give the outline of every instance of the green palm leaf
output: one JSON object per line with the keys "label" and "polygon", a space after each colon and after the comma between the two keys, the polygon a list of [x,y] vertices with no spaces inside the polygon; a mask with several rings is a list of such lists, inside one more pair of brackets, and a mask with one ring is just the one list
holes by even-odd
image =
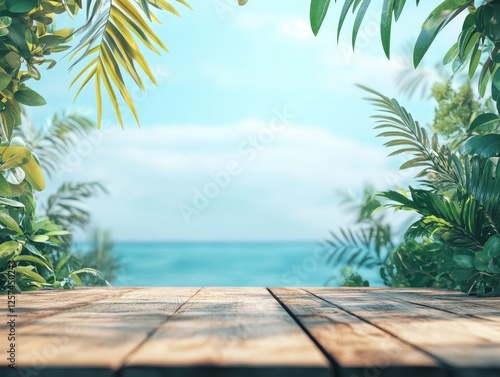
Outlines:
{"label": "green palm leaf", "polygon": [[15,134],[26,142],[28,149],[35,151],[38,158],[43,162],[42,167],[49,177],[55,172],[59,170],[63,162],[65,157],[69,155],[80,142],[88,136],[90,132],[94,129],[95,125],[90,119],[77,112],[71,112],[60,115],[56,114],[52,118],[47,128],[43,129],[36,127],[29,121],[24,122],[23,125],[15,130]]}
{"label": "green palm leaf", "polygon": [[[166,11],[178,16],[177,10],[168,2],[164,0],[88,0],[87,5],[87,24],[75,32],[76,35],[83,35],[79,44],[70,57],[74,62],[71,69],[84,60],[88,62],[74,78],[71,85],[82,79],[75,97],[79,95],[82,89],[92,80],[95,84],[97,108],[98,127],[102,121],[102,86],[106,90],[121,126],[124,127],[119,101],[119,96],[125,102],[139,125],[139,121],[133,100],[125,84],[124,74],[130,77],[141,90],[145,88],[139,72],[141,71],[156,85],[155,79],[140,49],[139,44],[152,51],[159,54],[159,50],[167,51],[166,47],[150,27],[146,19],[156,22],[159,21],[151,10],[153,8]],[[189,7],[185,0],[176,1]]]}
{"label": "green palm leaf", "polygon": [[398,147],[389,156],[401,154],[409,155],[413,157],[401,165],[400,169],[419,167],[423,169],[416,175],[426,185],[437,190],[453,189],[464,184],[464,177],[463,158],[458,154],[453,152],[445,145],[440,146],[436,135],[429,137],[425,128],[413,119],[412,115],[394,99],[389,98],[374,90],[360,85],[360,87],[374,96],[367,99],[382,113],[372,117],[376,119],[375,129],[383,131],[376,136],[391,138],[384,145],[388,147]]}
{"label": "green palm leaf", "polygon": [[384,192],[380,195],[394,202],[390,205],[398,209],[416,211],[423,216],[418,221],[411,225],[405,235],[406,239],[414,239],[418,237],[438,236],[441,240],[453,247],[462,247],[477,250],[481,249],[485,242],[495,233],[493,225],[488,221],[487,216],[480,203],[471,195],[458,193],[456,200],[425,190],[410,189],[411,199],[393,191]]}
{"label": "green palm leaf", "polygon": [[48,198],[45,208],[45,214],[49,220],[70,231],[79,228],[83,229],[89,223],[90,217],[90,213],[82,204],[83,200],[95,197],[103,193],[107,192],[106,188],[99,182],[85,182],[83,183],[66,183],[60,186],[56,192]]}
{"label": "green palm leaf", "polygon": [[500,164],[495,164],[489,159],[483,159],[475,156],[470,163],[466,165],[467,171],[466,177],[467,177],[465,189],[469,193],[481,204],[489,223],[493,227],[496,234],[500,234]]}

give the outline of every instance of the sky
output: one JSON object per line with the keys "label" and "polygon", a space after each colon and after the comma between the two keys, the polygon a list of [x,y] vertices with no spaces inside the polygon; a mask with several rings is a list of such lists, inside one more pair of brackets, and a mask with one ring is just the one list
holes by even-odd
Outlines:
{"label": "sky", "polygon": [[[380,43],[378,20],[381,11],[374,5],[369,11],[359,33],[356,51],[352,51],[350,41],[351,23],[347,22],[337,44],[336,25],[342,2],[333,3],[318,37],[314,37],[308,23],[309,1],[251,0],[243,7],[239,7],[236,0],[190,0],[193,11],[178,5],[182,18],[161,14],[162,25],[155,26],[155,30],[170,50],[168,54],[146,56],[158,80],[158,87],[150,84],[145,94],[130,86],[139,113],[141,129],[129,115],[125,115],[125,130],[119,127],[110,106],[106,103],[102,129],[94,131],[69,154],[43,195],[47,195],[63,181],[100,181],[108,187],[110,194],[91,201],[88,207],[97,226],[110,230],[116,241],[221,241],[249,240],[260,241],[307,241],[324,239],[332,229],[348,224],[353,219],[340,204],[339,191],[358,194],[367,183],[381,189],[407,185],[411,176],[396,169],[402,160],[386,158],[387,151],[373,129],[373,109],[355,83],[362,83],[387,95],[400,98],[403,105],[425,124],[432,119],[434,104],[428,100],[404,98],[396,88],[396,75],[407,65],[403,47],[414,41],[425,17],[432,10],[428,3],[417,9],[411,4],[393,29],[393,48],[391,60],[386,59]],[[42,80],[30,85],[47,99],[48,105],[28,111],[32,120],[43,127],[54,112],[81,111],[95,119],[96,113],[93,86],[85,90],[73,104],[74,90],[67,86],[78,70],[68,72],[68,60],[61,56],[55,69],[42,72]],[[427,59],[431,65],[439,61],[454,41],[459,21],[439,36]],[[63,18],[58,23],[64,26],[71,23]]]}

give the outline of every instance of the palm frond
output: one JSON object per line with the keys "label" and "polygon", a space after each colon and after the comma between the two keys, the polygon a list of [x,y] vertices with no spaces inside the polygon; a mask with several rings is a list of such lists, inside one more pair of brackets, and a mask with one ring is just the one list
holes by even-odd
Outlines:
{"label": "palm frond", "polygon": [[81,286],[81,281],[79,277],[80,274],[88,274],[92,276],[96,277],[103,281],[107,286],[111,286],[111,284],[105,279],[102,276],[98,270],[91,268],[80,268],[82,269],[75,270],[71,272],[68,276],[78,280]]}
{"label": "palm frond", "polygon": [[[148,24],[148,20],[158,22],[151,8],[163,10],[178,16],[177,10],[166,0],[87,0],[87,23],[75,32],[75,35],[83,35],[79,44],[73,51],[70,60],[75,60],[70,69],[85,60],[86,64],[75,77],[71,85],[83,78],[75,96],[76,98],[81,91],[90,81],[94,80],[96,93],[98,126],[102,123],[102,101],[101,84],[106,90],[121,126],[124,127],[117,91],[129,108],[137,123],[139,122],[133,99],[125,84],[124,74],[130,77],[141,90],[146,89],[140,74],[140,70],[156,85],[155,78],[140,49],[139,43],[149,50],[159,54],[159,50],[167,51],[166,47]],[[189,7],[185,0],[176,1]]]}
{"label": "palm frond", "polygon": [[[83,265],[98,270],[102,278],[110,282],[116,280],[118,273],[122,266],[121,262],[113,252],[113,242],[109,232],[98,228],[92,232],[92,243],[91,248],[87,251],[79,254]],[[97,279],[92,276],[87,276],[82,278],[83,285],[102,285],[104,283],[102,279]]]}
{"label": "palm frond", "polygon": [[59,225],[64,229],[72,231],[76,228],[84,229],[88,224],[90,219],[90,212],[80,203],[85,199],[92,198],[107,192],[106,188],[99,182],[85,182],[76,184],[70,183],[66,183],[60,186],[58,190],[52,195],[48,199],[44,208],[46,217],[53,222]]}
{"label": "palm frond", "polygon": [[463,184],[463,165],[462,158],[458,154],[453,152],[445,145],[440,146],[436,134],[430,138],[425,128],[413,119],[412,115],[394,99],[391,99],[372,89],[360,85],[360,87],[374,96],[367,99],[380,111],[381,115],[374,115],[377,125],[374,129],[383,130],[376,136],[392,138],[383,145],[389,147],[399,148],[388,155],[410,154],[414,157],[401,165],[400,169],[413,168],[417,167],[422,169],[417,175],[425,185],[440,190],[453,189],[458,185]]}
{"label": "palm frond", "polygon": [[477,156],[472,158],[471,163],[466,165],[466,181],[465,190],[473,196],[481,205],[489,222],[493,227],[496,234],[500,234],[500,164],[496,163],[489,159],[483,159]]}
{"label": "palm frond", "polygon": [[378,224],[370,224],[372,225],[359,227],[356,229],[340,229],[337,233],[331,232],[331,237],[324,242],[323,246],[331,252],[327,262],[337,265],[344,264],[356,268],[372,268],[381,265],[387,256],[388,252],[394,247],[391,236],[391,230],[389,226],[385,226]]}
{"label": "palm frond", "polygon": [[408,97],[409,98],[418,97],[425,100],[431,96],[431,91],[430,89],[436,81],[444,81],[446,78],[443,65],[439,63],[430,68],[420,64],[416,69],[411,58],[413,49],[413,47],[410,42],[403,45],[403,50],[399,59],[401,62],[401,68],[395,77],[395,83],[400,93]]}
{"label": "palm frond", "polygon": [[23,139],[26,143],[29,149],[35,151],[38,158],[43,161],[42,168],[49,177],[57,171],[62,164],[64,159],[81,141],[87,137],[94,127],[94,123],[88,118],[77,112],[68,112],[70,113],[55,114],[52,118],[47,128],[42,129],[34,127],[30,121],[26,120],[22,125],[15,130],[15,134]]}
{"label": "palm frond", "polygon": [[488,219],[480,203],[470,194],[458,192],[455,200],[451,200],[445,196],[436,194],[430,191],[410,188],[411,199],[394,191],[383,192],[381,196],[393,201],[392,206],[398,209],[417,211],[422,217],[409,228],[405,235],[407,239],[414,239],[422,236],[426,237],[436,235],[443,241],[453,247],[463,247],[478,250],[494,233],[494,227]]}

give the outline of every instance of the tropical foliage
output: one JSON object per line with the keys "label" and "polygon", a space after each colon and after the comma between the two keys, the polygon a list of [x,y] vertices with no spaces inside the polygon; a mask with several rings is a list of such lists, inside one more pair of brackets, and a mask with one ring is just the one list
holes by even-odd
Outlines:
{"label": "tropical foliage", "polygon": [[[450,48],[443,58],[443,64],[450,64],[454,75],[465,70],[469,79],[473,78],[475,74],[479,69],[478,90],[483,97],[490,82],[490,95],[496,106],[497,113],[500,112],[500,71],[499,67],[500,59],[500,0],[444,0],[438,4],[425,20],[413,49],[413,63],[416,68],[420,63],[437,36],[449,23],[463,15],[462,27],[456,41]],[[495,113],[491,112],[483,115],[470,125],[472,136],[464,146],[469,154],[476,154],[484,158],[500,156],[500,134],[492,131],[485,135],[473,135],[474,131],[483,131],[498,123],[500,117]],[[390,59],[391,39],[391,33],[393,25],[398,20],[409,3],[405,0],[382,0],[380,23],[381,42],[386,56]],[[354,20],[352,35],[352,44],[354,49],[357,37],[372,0],[344,0],[338,16],[337,35],[339,36],[348,15],[352,13]],[[331,6],[331,0],[311,0],[309,17],[312,31],[317,36]],[[416,0],[416,6],[420,6],[420,1]]]}
{"label": "tropical foliage", "polygon": [[[53,117],[53,124],[45,131],[35,128],[26,120],[21,127],[14,131],[16,136],[12,137],[10,144],[4,143],[0,179],[0,291],[7,288],[9,270],[14,269],[15,277],[15,289],[22,290],[45,288],[68,288],[82,284],[82,277],[89,275],[101,281],[105,281],[97,270],[84,264],[79,256],[71,251],[71,232],[88,226],[90,218],[88,211],[81,205],[84,200],[105,192],[104,187],[98,182],[70,183],[62,184],[43,204],[37,205],[34,191],[43,189],[45,184],[42,171],[38,163],[38,157],[30,150],[35,148],[52,163],[43,166],[47,172],[53,172],[58,160],[62,159],[77,137],[84,137],[84,130],[91,131],[91,121],[76,113]],[[20,137],[29,137],[31,142],[25,144]]]}
{"label": "tropical foliage", "polygon": [[454,249],[452,254],[456,269],[462,270],[455,283],[465,291],[481,294],[490,293],[500,293],[500,249],[497,244],[500,239],[500,169],[495,160],[477,155],[468,155],[470,148],[461,153],[452,150],[446,145],[439,145],[436,134],[431,139],[427,135],[426,130],[413,120],[410,114],[394,100],[372,91],[372,101],[379,109],[381,114],[377,116],[379,125],[375,128],[382,130],[379,136],[391,138],[385,145],[398,148],[391,154],[410,153],[414,157],[403,164],[401,168],[416,168],[420,170],[417,176],[425,188],[410,189],[408,194],[394,191],[386,191],[381,195],[393,202],[393,206],[398,209],[414,211],[421,215],[420,219],[411,225],[405,235],[407,239],[417,239],[421,237],[430,237]]}
{"label": "tropical foliage", "polygon": [[[159,22],[153,10],[164,10],[178,16],[177,10],[166,0],[87,0],[84,5],[82,0],[0,0],[0,100],[1,104],[0,113],[4,140],[10,140],[15,127],[21,124],[21,105],[38,106],[46,103],[43,97],[28,87],[27,82],[31,79],[38,80],[42,77],[38,67],[45,64],[49,70],[56,64],[53,55],[72,48],[68,43],[75,38],[80,38],[78,43],[70,52],[70,58],[73,62],[72,67],[83,65],[82,69],[74,76],[71,86],[81,79],[77,94],[90,82],[94,82],[97,104],[98,126],[102,118],[102,87],[104,87],[116,112],[119,122],[123,127],[123,119],[119,105],[118,98],[122,99],[129,108],[137,122],[139,121],[131,96],[125,85],[125,77],[129,76],[141,90],[145,90],[141,72],[155,84],[155,79],[140,49],[140,45],[156,53],[167,48],[149,26],[149,22]],[[82,8],[86,10],[85,24],[75,29],[69,28],[55,29],[55,16],[65,13],[73,19]],[[176,1],[189,7],[183,0]]]}
{"label": "tropical foliage", "polygon": [[326,245],[331,252],[328,262],[337,265],[345,264],[352,268],[359,269],[367,269],[380,268],[386,265],[390,256],[390,252],[395,248],[396,244],[394,240],[396,233],[390,224],[386,219],[387,212],[383,210],[383,206],[379,198],[375,196],[374,188],[366,187],[363,193],[362,201],[358,202],[353,196],[345,196],[343,203],[347,206],[347,212],[356,214],[355,227],[345,229],[341,228],[338,232],[331,232],[330,238],[326,240]]}
{"label": "tropical foliage", "polygon": [[[65,114],[52,118],[52,126],[47,130],[33,127],[24,115],[23,106],[38,106],[46,104],[43,96],[29,88],[29,81],[41,79],[40,66],[51,69],[56,63],[52,55],[68,50],[73,67],[83,67],[75,76],[71,84],[79,83],[76,97],[89,82],[94,82],[97,105],[98,127],[102,118],[102,86],[109,97],[122,127],[123,120],[119,98],[128,106],[135,119],[139,121],[131,96],[125,85],[127,75],[143,91],[145,77],[155,83],[155,79],[143,55],[140,45],[156,53],[167,48],[151,29],[150,22],[159,22],[153,10],[164,10],[178,16],[177,10],[166,0],[90,0],[84,3],[80,0],[0,0],[0,228],[0,290],[7,289],[9,269],[15,268],[15,289],[21,290],[48,287],[70,287],[82,283],[81,276],[89,273],[93,278],[84,279],[88,284],[105,281],[95,269],[87,267],[93,263],[85,264],[93,254],[76,254],[71,251],[71,231],[88,226],[90,215],[80,202],[106,191],[99,182],[64,183],[37,209],[34,192],[44,190],[45,181],[35,149],[43,162],[45,173],[49,176],[58,169],[62,159],[94,125],[90,120],[77,114]],[[73,18],[84,8],[86,12],[84,25],[74,29],[56,29],[55,16],[65,14]],[[101,242],[97,255],[100,262],[109,264],[108,277],[118,266],[109,253],[111,242]],[[67,43],[76,38],[80,40],[73,48]],[[180,4],[189,7],[183,0],[175,0]]]}
{"label": "tropical foliage", "polygon": [[368,271],[378,271],[381,283],[393,287],[438,287],[451,289],[455,287],[450,271],[453,271],[453,253],[445,244],[426,238],[418,240],[404,240],[399,229],[394,229],[388,218],[388,214],[383,198],[377,196],[373,188],[368,187],[364,189],[363,200],[358,202],[353,198],[349,198],[349,212],[356,212],[358,216],[353,226],[332,232],[330,237],[323,243],[330,253],[328,262],[336,266],[341,266],[339,276],[334,276],[325,283],[336,282],[343,286],[369,286],[370,282],[361,275]]}
{"label": "tropical foliage", "polygon": [[80,266],[85,266],[99,271],[100,276],[90,274],[86,274],[81,277],[83,285],[90,286],[98,286],[105,285],[116,280],[122,267],[120,260],[113,254],[113,244],[110,233],[98,228],[93,230],[92,241],[88,250],[80,251],[75,252],[76,258],[79,260]]}
{"label": "tropical foliage", "polygon": [[[451,148],[446,144],[440,144],[436,134],[430,136],[397,101],[365,87],[372,96],[370,100],[380,112],[375,117],[380,137],[388,138],[387,147],[395,148],[391,155],[405,154],[413,157],[401,165],[401,169],[415,169],[420,188],[409,188],[409,192],[388,190],[380,194],[395,209],[416,212],[421,217],[407,228],[404,242],[394,249],[390,232],[386,230],[383,237],[367,238],[365,234],[376,234],[377,229],[384,229],[383,223],[373,220],[365,230],[343,238],[352,241],[347,243],[350,259],[346,260],[338,243],[331,243],[333,254],[339,260],[362,267],[373,259],[380,268],[385,284],[394,285],[440,286],[450,288],[459,288],[466,292],[482,295],[500,293],[500,168],[495,157],[470,154],[470,148]],[[363,243],[366,252],[362,253],[354,247],[360,238],[374,241]],[[484,122],[484,114],[479,114],[472,123]],[[436,113],[437,123],[444,117],[438,108]],[[386,258],[379,258],[381,246],[385,249]],[[467,129],[469,133],[478,132],[479,127]],[[490,122],[488,132],[499,123]],[[461,137],[453,132],[447,136]]]}

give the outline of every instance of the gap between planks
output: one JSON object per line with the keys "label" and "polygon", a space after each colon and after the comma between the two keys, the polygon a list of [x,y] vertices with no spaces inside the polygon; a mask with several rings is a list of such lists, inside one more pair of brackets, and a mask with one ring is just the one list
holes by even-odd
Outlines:
{"label": "gap between planks", "polygon": [[282,288],[271,288],[271,292],[301,325],[335,364],[337,376],[345,377],[370,375],[398,377],[404,375],[408,377],[415,376],[446,376],[446,371],[431,357],[414,346],[410,345],[357,316],[302,289]]}
{"label": "gap between planks", "polygon": [[331,377],[332,373],[331,366],[327,359],[278,302],[265,288],[204,288],[189,300],[169,321],[165,323],[127,359],[126,364],[120,374],[121,377],[144,376],[243,376],[304,376]]}
{"label": "gap between planks", "polygon": [[[324,301],[348,311],[379,328],[423,350],[448,366],[449,373],[454,376],[481,377],[491,376],[498,377],[500,369],[500,360],[498,356],[500,352],[500,323],[448,313],[435,308],[419,306],[408,302],[391,300],[387,301],[387,297],[376,294],[383,290],[365,289],[340,289],[336,290],[321,288],[307,289],[312,294]],[[463,296],[457,295],[455,305],[459,305]]]}
{"label": "gap between planks", "polygon": [[[39,377],[64,377],[70,375],[78,377],[112,377],[121,366],[125,358],[157,327],[171,316],[183,304],[199,290],[199,288],[174,288],[170,289],[146,288],[134,288],[122,294],[105,298],[94,303],[34,320],[18,330],[20,339],[17,346],[19,372],[25,376],[35,375]],[[8,376],[5,360],[0,360],[0,374]],[[18,372],[12,375],[18,376]]]}

